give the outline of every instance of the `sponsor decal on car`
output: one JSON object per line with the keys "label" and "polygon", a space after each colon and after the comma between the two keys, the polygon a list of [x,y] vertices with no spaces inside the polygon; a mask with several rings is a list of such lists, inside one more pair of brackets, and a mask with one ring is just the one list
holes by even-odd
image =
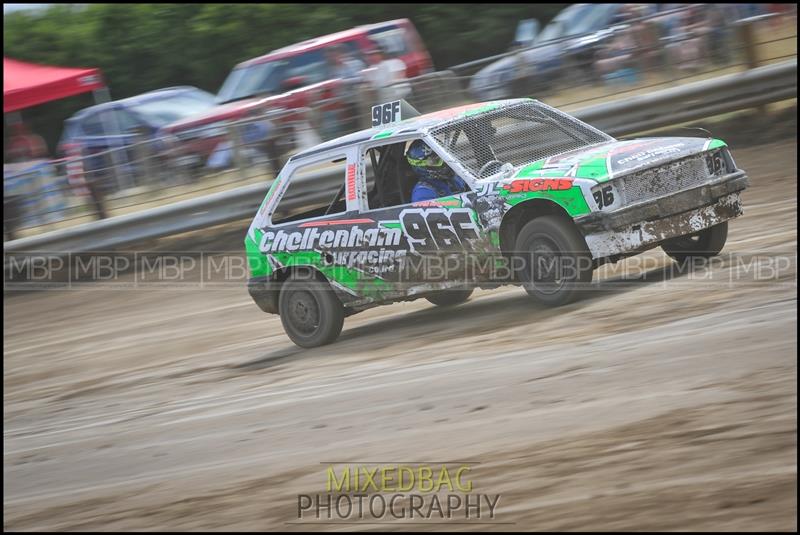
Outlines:
{"label": "sponsor decal on car", "polygon": [[417,207],[444,207],[451,206],[456,207],[460,206],[460,201],[456,199],[440,200],[431,200],[419,201],[412,203],[412,206]]}
{"label": "sponsor decal on car", "polygon": [[347,166],[346,186],[347,192],[346,197],[348,201],[355,200],[356,198],[356,169],[355,164],[351,164]]}
{"label": "sponsor decal on car", "polygon": [[350,228],[331,230],[320,230],[314,227],[295,231],[288,230],[268,231],[263,234],[259,246],[260,251],[264,253],[323,249],[327,250],[360,248],[365,247],[399,246],[402,236],[400,230],[392,228],[371,228],[363,229],[353,224]]}
{"label": "sponsor decal on car", "polygon": [[374,273],[381,273],[394,270],[394,263],[406,254],[406,250],[379,249],[381,250],[345,251],[341,251],[332,253],[331,260],[331,264],[351,267],[358,266],[371,265],[369,272]]}
{"label": "sponsor decal on car", "polygon": [[573,178],[542,178],[540,179],[518,179],[502,185],[501,188],[505,190],[509,193],[529,192],[542,191],[552,191],[565,190],[571,188],[573,183]]}
{"label": "sponsor decal on car", "polygon": [[643,150],[622,158],[616,159],[614,163],[618,165],[625,165],[632,162],[642,162],[667,154],[672,154],[680,152],[685,145],[683,142],[679,142],[668,145],[662,145],[651,148],[652,149]]}
{"label": "sponsor decal on car", "polygon": [[299,225],[300,228],[322,226],[349,225],[361,224],[366,223],[371,223],[375,221],[367,218],[363,218],[361,219],[328,220],[312,221],[303,223]]}

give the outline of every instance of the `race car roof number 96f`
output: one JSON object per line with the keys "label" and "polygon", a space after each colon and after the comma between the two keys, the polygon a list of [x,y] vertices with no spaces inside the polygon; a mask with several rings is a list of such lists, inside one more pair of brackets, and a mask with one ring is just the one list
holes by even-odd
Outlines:
{"label": "race car roof number 96f", "polygon": [[421,115],[409,104],[404,99],[390,102],[373,106],[371,110],[372,118],[372,126],[374,127],[402,121],[403,120]]}

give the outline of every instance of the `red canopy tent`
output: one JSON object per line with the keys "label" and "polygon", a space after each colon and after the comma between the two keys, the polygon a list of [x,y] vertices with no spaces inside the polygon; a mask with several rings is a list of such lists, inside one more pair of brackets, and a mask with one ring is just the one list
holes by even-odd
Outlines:
{"label": "red canopy tent", "polygon": [[4,114],[37,105],[46,102],[64,98],[104,87],[100,70],[96,68],[67,68],[32,64],[11,59],[4,57],[4,102]]}

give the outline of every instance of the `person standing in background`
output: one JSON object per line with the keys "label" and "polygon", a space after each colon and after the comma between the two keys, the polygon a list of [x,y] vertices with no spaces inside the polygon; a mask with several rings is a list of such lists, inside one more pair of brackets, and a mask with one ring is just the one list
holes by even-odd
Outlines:
{"label": "person standing in background", "polygon": [[16,163],[40,159],[48,157],[48,148],[43,138],[37,134],[31,132],[23,122],[18,122],[11,125],[13,134],[10,138],[6,157],[7,161]]}
{"label": "person standing in background", "polygon": [[360,89],[361,84],[365,82],[363,72],[366,67],[364,63],[350,55],[344,45],[337,44],[325,49],[325,56],[329,79],[337,79],[341,81],[336,96],[341,100],[343,111],[341,119],[334,125],[329,125],[327,129],[336,132],[344,132],[356,129],[358,118],[358,108]]}
{"label": "person standing in background", "polygon": [[401,58],[386,47],[381,47],[381,49],[384,61],[388,66],[394,80],[395,98],[400,99],[407,98],[411,93],[411,86],[407,81],[407,66]]}
{"label": "person standing in background", "polygon": [[396,58],[390,58],[383,48],[377,45],[368,52],[368,56],[371,66],[364,74],[376,93],[376,103],[383,103],[405,98],[410,92],[410,87],[408,83],[403,83],[406,79],[406,66],[404,62]]}
{"label": "person standing in background", "polygon": [[[48,149],[43,137],[30,131],[23,121],[17,121],[10,125],[11,134],[4,156],[4,163],[23,167],[29,162],[32,166],[36,161],[48,158]],[[24,200],[38,194],[37,188],[38,184],[30,177],[25,178],[18,182],[18,187],[9,186],[5,176],[4,178],[3,213],[4,240],[12,240],[16,238],[23,214],[21,204]]]}

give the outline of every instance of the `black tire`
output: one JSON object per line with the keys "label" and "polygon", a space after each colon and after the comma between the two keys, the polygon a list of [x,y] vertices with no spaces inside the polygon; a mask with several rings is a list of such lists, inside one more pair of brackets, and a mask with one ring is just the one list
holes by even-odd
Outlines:
{"label": "black tire", "polygon": [[716,256],[721,252],[726,242],[728,233],[728,222],[726,221],[693,234],[682,236],[664,241],[661,246],[665,253],[678,262],[683,263],[689,260],[700,259],[704,259]]}
{"label": "black tire", "polygon": [[341,332],[345,315],[343,306],[341,302],[327,283],[310,277],[299,277],[292,275],[282,284],[279,296],[279,313],[285,332],[296,345],[305,348],[312,348],[328,344],[336,340]]}
{"label": "black tire", "polygon": [[518,276],[528,294],[536,300],[548,306],[561,306],[574,300],[579,294],[580,290],[591,282],[593,270],[591,254],[584,239],[572,221],[564,217],[549,215],[536,218],[527,223],[518,233],[514,252],[515,263],[519,269]]}
{"label": "black tire", "polygon": [[427,300],[433,304],[439,306],[454,306],[466,302],[472,294],[474,290],[473,288],[453,288],[439,291],[426,297]]}

